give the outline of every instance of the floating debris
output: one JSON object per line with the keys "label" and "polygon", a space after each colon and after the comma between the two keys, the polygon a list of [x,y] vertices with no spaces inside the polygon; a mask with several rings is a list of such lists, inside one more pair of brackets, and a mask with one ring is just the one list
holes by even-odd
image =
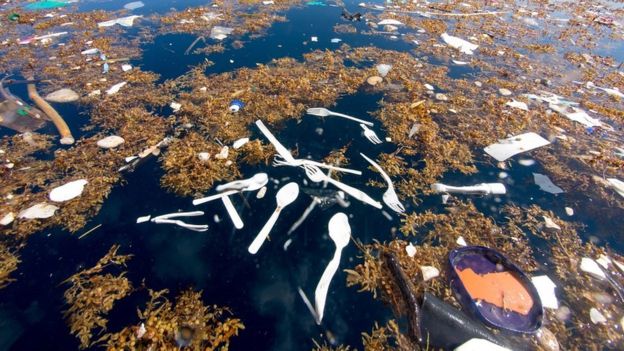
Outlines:
{"label": "floating debris", "polygon": [[382,82],[383,80],[383,78],[378,76],[372,76],[368,78],[367,79],[367,83],[372,86],[374,86]]}
{"label": "floating debris", "polygon": [[132,15],[130,16],[124,17],[98,23],[98,27],[109,27],[113,26],[117,24],[124,27],[132,27],[134,23],[135,19],[143,17],[140,15]]}
{"label": "floating debris", "polygon": [[423,277],[423,281],[428,281],[439,276],[440,274],[439,270],[435,267],[431,266],[421,266],[420,268]]}
{"label": "floating debris", "polygon": [[65,184],[61,186],[54,188],[49,194],[49,200],[56,202],[63,202],[68,201],[81,195],[84,189],[84,186],[89,182],[85,179],[80,179]]}
{"label": "floating debris", "polygon": [[122,83],[118,83],[112,86],[106,91],[107,95],[112,95],[118,93],[121,88],[127,84],[127,82],[120,82]]}
{"label": "floating debris", "polygon": [[530,278],[537,291],[539,295],[541,301],[544,308],[555,309],[555,310],[559,308],[558,300],[555,293],[556,285],[549,277],[545,275],[541,275]]}
{"label": "floating debris", "polygon": [[97,146],[102,147],[100,148],[110,149],[114,148],[124,143],[125,139],[119,136],[115,135],[111,135],[99,140],[96,142]]}
{"label": "floating debris", "polygon": [[534,180],[535,184],[539,186],[540,189],[546,192],[548,192],[552,194],[557,194],[564,193],[564,190],[557,186],[552,182],[548,176],[538,173],[533,173]]}
{"label": "floating debris", "polygon": [[495,144],[490,145],[485,148],[485,152],[494,158],[498,161],[504,161],[517,154],[525,152],[550,144],[550,142],[536,133],[531,132],[511,137],[503,140],[501,140]]}
{"label": "floating debris", "polygon": [[67,88],[63,88],[46,95],[45,99],[51,102],[64,103],[77,101],[79,98],[78,94],[72,90]]}
{"label": "floating debris", "polygon": [[131,2],[124,5],[124,8],[131,11],[145,6],[145,4],[141,1],[133,1],[135,2]]}
{"label": "floating debris", "polygon": [[506,103],[506,107],[507,106],[514,108],[520,109],[525,111],[529,111],[528,107],[526,103],[514,100],[511,101]]}
{"label": "floating debris", "polygon": [[607,323],[607,319],[606,318],[600,311],[595,308],[592,307],[589,312],[591,322],[595,324],[603,324]]}
{"label": "floating debris", "polygon": [[237,140],[233,142],[232,147],[236,150],[242,147],[249,142],[249,138],[240,138],[242,139],[237,139]]}
{"label": "floating debris", "polygon": [[448,45],[456,49],[465,54],[472,55],[479,46],[457,37],[452,36],[445,32],[441,34],[442,40]]}
{"label": "floating debris", "polygon": [[25,219],[44,219],[52,217],[59,208],[58,207],[44,202],[45,203],[39,203],[34,205],[27,209],[22,211],[18,214],[18,218]]}
{"label": "floating debris", "polygon": [[15,217],[14,213],[12,212],[10,212],[6,214],[0,219],[0,225],[6,226],[10,224],[14,221]]}
{"label": "floating debris", "polygon": [[405,248],[406,252],[409,257],[414,257],[415,255],[417,250],[415,246],[411,243],[409,243]]}

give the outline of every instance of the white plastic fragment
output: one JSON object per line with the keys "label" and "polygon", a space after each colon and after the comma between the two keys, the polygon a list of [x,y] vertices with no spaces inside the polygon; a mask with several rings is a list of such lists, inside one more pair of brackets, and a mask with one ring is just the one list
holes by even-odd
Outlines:
{"label": "white plastic fragment", "polygon": [[456,243],[460,246],[467,246],[467,244],[465,240],[461,235],[456,241]]}
{"label": "white plastic fragment", "polygon": [[88,96],[91,97],[97,96],[101,95],[101,91],[102,90],[99,89],[89,92]]}
{"label": "white plastic fragment", "polygon": [[376,66],[376,68],[378,72],[381,77],[386,77],[386,76],[392,68],[392,65],[386,64],[380,64]]}
{"label": "white plastic fragment", "polygon": [[258,199],[262,199],[265,195],[267,191],[267,187],[265,186],[264,186],[257,192],[256,197]]}
{"label": "white plastic fragment", "polygon": [[222,40],[224,39],[233,32],[233,28],[218,26],[214,26],[211,30],[210,34],[210,38],[218,40]]}
{"label": "white plastic fragment", "polygon": [[509,90],[505,88],[501,88],[500,87],[499,92],[502,96],[508,96],[512,95],[512,92]]}
{"label": "white plastic fragment", "polygon": [[62,103],[75,101],[79,99],[79,95],[73,90],[67,88],[63,88],[55,91],[45,96],[45,100],[52,102]]}
{"label": "white plastic fragment", "polygon": [[448,45],[456,49],[465,54],[472,55],[474,51],[478,48],[478,45],[469,42],[460,38],[449,35],[446,32],[441,35],[442,40]]}
{"label": "white plastic fragment", "polygon": [[452,60],[452,62],[453,64],[461,66],[469,64],[467,63],[469,62],[454,60]]}
{"label": "white plastic fragment", "polygon": [[592,307],[589,312],[591,322],[595,324],[605,324],[607,321],[606,317],[599,311],[595,308]]}
{"label": "white plastic fragment", "polygon": [[219,153],[220,154],[215,155],[215,158],[220,159],[225,159],[228,157],[229,153],[229,147],[227,146],[223,146]]}
{"label": "white plastic fragment", "polygon": [[410,257],[414,257],[416,253],[416,247],[411,243],[409,243],[406,247],[405,249],[408,256]]}
{"label": "white plastic fragment", "polygon": [[553,104],[549,104],[549,108],[557,112],[563,116],[571,120],[582,124],[586,127],[602,127],[611,128],[604,124],[599,120],[592,117],[583,110],[579,108],[561,104]]}
{"label": "white plastic fragment", "polygon": [[39,203],[34,205],[27,209],[22,211],[18,214],[18,218],[25,219],[44,219],[52,217],[58,209],[58,207],[54,205],[43,202],[44,203]]}
{"label": "white plastic fragment", "polygon": [[569,207],[565,207],[565,211],[568,216],[572,216],[574,215],[574,211],[573,209]]}
{"label": "white plastic fragment", "polygon": [[546,192],[548,192],[552,194],[557,194],[562,193],[565,191],[564,190],[557,186],[552,182],[548,176],[538,173],[533,173],[534,179],[535,184],[539,186],[540,189]]}
{"label": "white plastic fragment", "polygon": [[543,217],[545,223],[545,227],[551,229],[557,230],[561,230],[561,227],[554,222],[550,217],[544,216]]}
{"label": "white plastic fragment", "polygon": [[555,292],[556,285],[549,277],[545,275],[541,275],[530,278],[537,291],[541,301],[543,308],[558,309],[559,305]]}
{"label": "white plastic fragment", "polygon": [[232,145],[232,146],[235,150],[240,148],[249,142],[249,138],[243,138],[236,140]]}
{"label": "white plastic fragment", "polygon": [[519,101],[513,100],[511,101],[506,103],[506,107],[507,106],[514,108],[520,109],[525,111],[529,111],[528,107],[526,103]]}
{"label": "white plastic fragment", "polygon": [[607,178],[607,180],[612,187],[620,196],[624,197],[624,182],[618,179],[614,178]]}
{"label": "white plastic fragment", "polygon": [[107,95],[112,95],[118,93],[121,88],[127,84],[127,82],[121,82],[112,86],[106,91]]}
{"label": "white plastic fragment", "polygon": [[198,154],[198,158],[201,160],[199,161],[205,162],[209,160],[210,158],[210,154],[207,152],[201,152],[199,153]]}
{"label": "white plastic fragment", "polygon": [[122,71],[125,72],[126,72],[132,69],[133,68],[132,65],[128,64],[123,64],[121,67]]}
{"label": "white plastic fragment", "polygon": [[174,101],[170,103],[170,107],[174,113],[179,111],[180,110],[182,106],[181,104]]}
{"label": "white plastic fragment", "polygon": [[137,337],[139,340],[144,336],[147,331],[143,322],[140,326],[136,333]]}
{"label": "white plastic fragment", "polygon": [[526,167],[533,166],[536,162],[535,160],[531,159],[521,159],[517,162],[521,165]]}
{"label": "white plastic fragment", "polygon": [[125,141],[122,137],[115,135],[111,135],[97,141],[96,145],[102,148],[109,149],[114,148],[124,143]]}
{"label": "white plastic fragment", "polygon": [[311,38],[311,42],[318,42],[318,37],[316,36],[312,36]]}
{"label": "white plastic fragment", "polygon": [[339,38],[333,38],[329,41],[332,43],[339,43],[343,40]]}
{"label": "white plastic fragment", "polygon": [[428,90],[433,91],[434,89],[435,88],[431,85],[426,83],[425,85],[424,83],[424,87]]}
{"label": "white plastic fragment", "polygon": [[525,152],[550,144],[550,142],[539,135],[530,131],[529,133],[522,134],[501,140],[497,143],[488,146],[484,148],[484,151],[498,161],[504,161],[517,154]]}
{"label": "white plastic fragment", "polygon": [[597,260],[596,258],[596,262],[605,269],[608,269],[609,265],[612,263],[611,259],[607,256],[603,254],[601,254]]}
{"label": "white plastic fragment", "polygon": [[438,269],[436,267],[430,266],[422,266],[420,267],[423,277],[423,281],[427,281],[432,279],[438,277],[440,273]]}
{"label": "white plastic fragment", "polygon": [[151,215],[147,215],[145,216],[141,216],[137,218],[136,222],[137,224],[147,222],[151,219]]}
{"label": "white plastic fragment", "polygon": [[477,338],[473,338],[454,349],[454,351],[512,351],[507,348],[500,346],[489,341],[484,339]]}
{"label": "white plastic fragment", "polygon": [[135,2],[131,2],[124,5],[124,8],[128,10],[134,10],[142,7],[146,5],[141,1],[133,1]]}
{"label": "white plastic fragment", "polygon": [[389,25],[398,26],[403,25],[403,23],[397,20],[393,19],[385,19],[377,23],[377,25],[382,26]]}
{"label": "white plastic fragment", "polygon": [[92,49],[88,49],[81,52],[82,55],[94,55],[99,53],[99,49],[95,48],[90,48]]}
{"label": "white plastic fragment", "polygon": [[593,276],[603,280],[607,278],[604,272],[599,266],[597,262],[590,258],[584,257],[581,259],[580,268],[581,270],[592,275]]}
{"label": "white plastic fragment", "polygon": [[451,186],[440,183],[435,183],[430,187],[434,192],[443,193],[450,193],[473,194],[480,194],[484,195],[493,194],[506,194],[506,189],[503,183],[483,183],[471,186]]}
{"label": "white plastic fragment", "polygon": [[12,223],[15,218],[15,216],[13,212],[9,212],[9,213],[3,216],[0,220],[0,225],[6,226],[7,225],[11,223]]}
{"label": "white plastic fragment", "polygon": [[81,195],[84,189],[84,186],[89,182],[83,178],[78,180],[72,181],[61,186],[55,188],[50,192],[49,197],[50,200],[56,202],[61,202],[68,201]]}
{"label": "white plastic fragment", "polygon": [[134,20],[143,16],[139,15],[132,15],[130,16],[124,17],[98,23],[98,27],[110,27],[115,25],[118,24],[124,27],[129,27],[133,26]]}

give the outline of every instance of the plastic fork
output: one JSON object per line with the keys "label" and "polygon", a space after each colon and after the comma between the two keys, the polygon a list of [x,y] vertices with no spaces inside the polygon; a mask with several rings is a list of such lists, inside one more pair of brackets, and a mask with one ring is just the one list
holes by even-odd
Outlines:
{"label": "plastic fork", "polygon": [[364,135],[371,143],[376,144],[381,144],[382,142],[373,130],[369,129],[365,124],[360,124],[364,131]]}
{"label": "plastic fork", "polygon": [[333,178],[329,177],[322,172],[316,165],[305,165],[300,166],[305,170],[306,174],[310,180],[317,183],[325,181],[333,185],[342,190],[346,193],[361,201],[379,209],[383,208],[382,207],[381,203],[373,199],[365,193],[360,190],[335,180]]}
{"label": "plastic fork", "polygon": [[274,156],[273,166],[277,167],[278,166],[291,166],[295,167],[303,165],[313,165],[318,167],[336,171],[340,172],[349,173],[357,175],[361,175],[362,173],[361,171],[344,168],[338,167],[315,161],[311,160],[303,159],[293,159],[293,161],[288,161],[283,157],[278,154]]}
{"label": "plastic fork", "polygon": [[380,166],[374,161],[362,153],[359,154],[370,163],[373,167],[379,171],[383,178],[386,182],[388,184],[388,188],[383,196],[383,200],[386,205],[394,211],[400,213],[404,213],[405,209],[398,197],[393,186],[393,184],[390,178]]}
{"label": "plastic fork", "polygon": [[333,116],[339,117],[351,120],[356,122],[365,124],[371,126],[375,125],[372,122],[366,121],[358,118],[343,114],[328,110],[329,109],[323,108],[310,108],[306,110],[307,114],[314,115],[322,117]]}

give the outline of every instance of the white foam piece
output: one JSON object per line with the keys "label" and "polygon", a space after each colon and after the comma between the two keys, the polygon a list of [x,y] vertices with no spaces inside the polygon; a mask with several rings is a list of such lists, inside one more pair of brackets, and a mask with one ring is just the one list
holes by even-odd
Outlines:
{"label": "white foam piece", "polygon": [[504,161],[513,156],[522,153],[550,144],[550,142],[534,132],[529,132],[501,140],[497,143],[488,146],[484,148],[484,151],[498,161]]}
{"label": "white foam piece", "polygon": [[80,179],[65,184],[61,186],[55,188],[50,192],[49,197],[51,201],[57,202],[61,202],[68,201],[81,195],[84,189],[84,186],[89,182],[84,179]]}
{"label": "white foam piece", "polygon": [[534,179],[535,184],[539,186],[540,189],[546,192],[548,192],[552,194],[557,194],[562,193],[565,191],[564,190],[557,186],[552,182],[548,176],[538,173],[533,173]]}
{"label": "white foam piece", "polygon": [[463,39],[456,37],[452,36],[445,32],[441,36],[442,40],[448,45],[456,49],[465,54],[472,55],[474,51],[478,48],[478,45],[469,42]]}
{"label": "white foam piece", "polygon": [[150,221],[151,217],[151,215],[145,215],[147,216],[142,216],[137,218],[136,222],[137,224],[146,222]]}
{"label": "white foam piece", "polygon": [[581,259],[580,268],[581,270],[603,280],[607,278],[604,272],[599,266],[597,262],[590,258],[584,257]]}
{"label": "white foam piece", "polygon": [[545,275],[541,275],[530,278],[537,291],[541,301],[544,308],[557,309],[559,308],[559,304],[555,292],[556,285],[549,277]]}
{"label": "white foam piece", "polygon": [[27,209],[22,211],[18,214],[18,218],[25,219],[44,219],[52,217],[58,209],[58,207],[44,202],[40,203],[34,205]]}

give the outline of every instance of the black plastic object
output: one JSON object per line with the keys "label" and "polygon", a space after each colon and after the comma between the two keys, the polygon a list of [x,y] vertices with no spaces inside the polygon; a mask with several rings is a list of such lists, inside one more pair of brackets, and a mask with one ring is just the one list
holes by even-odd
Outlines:
{"label": "black plastic object", "polygon": [[452,350],[464,343],[473,338],[481,338],[515,351],[524,350],[528,348],[502,335],[496,335],[486,328],[481,322],[470,317],[464,313],[431,294],[425,291],[423,302],[420,311],[420,323],[423,345],[427,344],[436,348],[441,348],[445,350]]}
{"label": "black plastic object", "polygon": [[[449,277],[451,287],[462,306],[489,326],[520,333],[533,333],[541,327],[543,316],[543,308],[537,291],[527,276],[514,264],[502,254],[490,248],[479,246],[467,246],[452,251],[449,255]],[[477,302],[472,299],[458,275],[456,269],[462,270],[470,268],[478,274],[485,274],[502,270],[513,274],[529,293],[534,304],[526,315],[504,309],[484,301]]]}

